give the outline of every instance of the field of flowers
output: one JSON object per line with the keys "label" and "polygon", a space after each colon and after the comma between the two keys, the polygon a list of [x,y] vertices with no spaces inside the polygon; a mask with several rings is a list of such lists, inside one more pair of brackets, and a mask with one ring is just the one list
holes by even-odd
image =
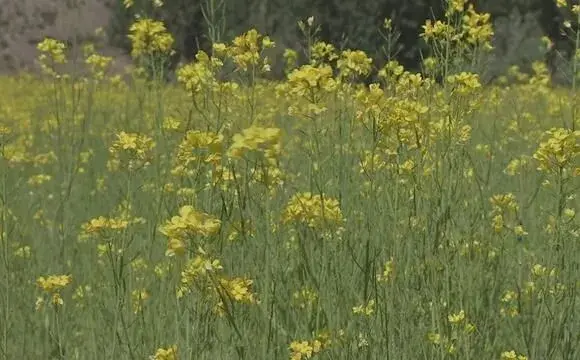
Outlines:
{"label": "field of flowers", "polygon": [[160,80],[173,40],[161,22],[142,18],[130,28],[136,67],[124,78],[106,72],[112,59],[102,56],[88,43],[84,48],[84,73],[62,73],[58,67],[68,61],[65,44],[49,38],[38,45],[42,76],[24,75],[1,78],[0,112],[0,359],[503,359],[580,359],[580,235],[578,190],[580,186],[580,96],[575,80],[570,88],[553,87],[544,63],[535,63],[532,75],[513,69],[494,84],[483,86],[474,69],[493,36],[489,18],[458,1],[451,1],[445,22],[426,22],[423,36],[433,50],[421,74],[410,73],[391,60],[379,68],[363,51],[340,50],[317,39],[314,18],[300,23],[306,38],[305,61],[293,50],[285,51],[286,80],[271,81],[268,53],[276,44],[253,29],[228,43],[215,43],[212,54],[198,53],[195,61],[178,68],[175,84]]}

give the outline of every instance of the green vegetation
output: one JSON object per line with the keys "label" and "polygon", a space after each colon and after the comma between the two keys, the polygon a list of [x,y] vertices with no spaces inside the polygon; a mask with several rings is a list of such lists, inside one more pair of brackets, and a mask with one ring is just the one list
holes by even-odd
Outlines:
{"label": "green vegetation", "polygon": [[[411,72],[392,59],[379,67],[364,50],[341,50],[318,39],[316,18],[302,20],[305,63],[294,50],[283,50],[285,81],[271,81],[273,40],[252,29],[227,42],[214,41],[211,54],[198,52],[195,60],[176,69],[177,84],[166,84],[164,71],[176,41],[161,22],[144,17],[129,26],[135,67],[124,77],[106,72],[112,59],[99,55],[91,44],[84,46],[86,71],[82,75],[62,73],[58,68],[67,61],[65,44],[50,38],[38,44],[43,74],[3,78],[0,108],[0,356],[7,359],[424,359],[576,359],[580,357],[579,291],[580,237],[578,189],[580,185],[580,101],[575,79],[567,89],[551,86],[549,71],[542,62],[534,63],[531,76],[513,68],[493,84],[484,87],[479,76],[494,33],[488,16],[459,1],[450,2],[445,21],[427,21],[421,34],[433,54],[422,61],[423,74]],[[382,30],[388,40],[393,27],[387,20]]]}

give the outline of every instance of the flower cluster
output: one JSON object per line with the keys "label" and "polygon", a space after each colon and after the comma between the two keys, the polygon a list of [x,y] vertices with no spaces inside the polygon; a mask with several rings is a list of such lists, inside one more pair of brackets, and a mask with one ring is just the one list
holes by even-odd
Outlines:
{"label": "flower cluster", "polygon": [[150,356],[149,360],[178,360],[178,351],[177,345],[173,345],[167,348],[161,348],[157,349],[154,355]]}
{"label": "flower cluster", "polygon": [[229,312],[233,303],[257,304],[259,302],[252,290],[253,281],[249,279],[240,277],[230,278],[221,274],[223,267],[218,259],[212,259],[204,250],[200,248],[197,255],[192,259],[187,262],[181,272],[181,280],[176,292],[177,297],[181,298],[190,293],[194,287],[215,304],[213,309],[219,316]]}
{"label": "flower cluster", "polygon": [[65,51],[66,51],[66,45],[61,41],[51,38],[45,38],[44,40],[37,44],[37,49],[39,50],[40,54],[38,58],[42,71],[47,74],[53,76],[57,77],[56,66],[58,64],[63,64],[67,62]]}
{"label": "flower cluster", "polygon": [[282,221],[285,223],[295,222],[304,224],[313,229],[325,229],[329,227],[339,227],[345,222],[339,204],[338,200],[322,195],[314,195],[309,192],[294,194],[287,204],[282,216]]}
{"label": "flower cluster", "polygon": [[218,166],[222,159],[223,135],[212,132],[205,132],[194,130],[189,130],[177,148],[175,159],[175,167],[171,170],[172,175],[193,175],[193,170],[189,169],[190,165],[211,164]]}
{"label": "flower cluster", "polygon": [[215,234],[220,231],[221,221],[205,213],[197,211],[191,205],[187,205],[180,208],[178,216],[174,216],[168,221],[164,225],[160,226],[159,231],[169,238],[168,248],[166,254],[167,256],[179,255],[184,253],[187,241],[197,236],[202,236],[207,237]]}
{"label": "flower cluster", "polygon": [[82,225],[82,229],[84,234],[88,235],[93,234],[98,234],[102,236],[108,231],[115,232],[119,232],[125,230],[129,226],[135,224],[141,224],[146,221],[142,218],[138,217],[134,218],[128,218],[123,216],[115,218],[108,218],[103,216],[99,216],[90,220],[86,223]]}
{"label": "flower cluster", "polygon": [[318,295],[316,291],[309,288],[302,288],[302,289],[293,293],[292,297],[294,306],[295,306],[301,309],[309,309],[316,305],[318,301]]}
{"label": "flower cluster", "polygon": [[366,316],[371,316],[375,311],[375,301],[376,300],[372,299],[367,302],[363,304],[353,307],[352,310],[353,314],[357,315],[355,314]]}
{"label": "flower cluster", "polygon": [[433,22],[428,19],[423,27],[422,37],[429,42],[432,41],[436,43],[452,42],[460,45],[464,43],[480,46],[484,49],[491,50],[491,39],[494,34],[491,21],[491,17],[489,13],[478,13],[472,4],[468,5],[467,9],[465,9],[466,0],[455,0],[449,2],[449,7],[447,11],[449,20],[455,13],[461,15],[459,24],[455,27],[452,23],[439,20]]}
{"label": "flower cluster", "polygon": [[142,18],[133,23],[130,27],[128,36],[132,44],[132,50],[131,55],[136,58],[146,55],[170,54],[174,40],[172,35],[167,31],[163,22],[146,18]]}
{"label": "flower cluster", "polygon": [[341,77],[346,79],[350,78],[354,76],[361,76],[365,77],[369,75],[372,69],[372,59],[367,56],[365,52],[358,50],[355,51],[351,50],[344,50],[340,55],[340,57],[337,61],[337,68],[339,69]]}
{"label": "flower cluster", "polygon": [[241,71],[248,71],[248,69],[256,69],[262,72],[270,72],[270,66],[268,58],[261,56],[264,50],[275,47],[275,43],[267,36],[262,36],[256,29],[252,29],[235,38],[229,46],[222,44],[214,44],[214,51],[219,55],[225,55],[232,59],[237,69]]}
{"label": "flower cluster", "polygon": [[573,131],[568,129],[560,128],[553,128],[545,132],[543,140],[539,145],[533,156],[538,163],[538,170],[546,172],[557,173],[574,164],[575,159],[580,155],[580,130]]}
{"label": "flower cluster", "polygon": [[110,147],[109,150],[111,157],[107,164],[110,171],[117,171],[122,168],[126,168],[130,171],[135,171],[149,165],[152,158],[152,151],[156,144],[150,136],[134,133],[127,133],[123,131],[116,135],[117,138]]}
{"label": "flower cluster", "polygon": [[94,79],[99,80],[104,79],[107,70],[113,61],[113,57],[104,56],[97,53],[95,51],[94,45],[90,44],[86,44],[83,48],[85,59],[85,63],[88,67],[90,72]]}
{"label": "flower cluster", "polygon": [[506,351],[501,353],[500,358],[502,360],[528,360],[528,357],[524,355],[518,354],[513,350],[509,351]]}
{"label": "flower cluster", "polygon": [[450,354],[457,354],[457,346],[462,343],[463,338],[468,337],[474,333],[476,329],[475,325],[469,322],[463,309],[458,312],[447,315],[447,320],[450,327],[450,337],[436,332],[431,332],[426,335],[428,339],[434,346],[442,347]]}
{"label": "flower cluster", "polygon": [[309,359],[316,355],[320,354],[324,350],[328,348],[331,344],[331,341],[325,336],[318,336],[317,338],[311,341],[295,341],[291,342],[289,348],[291,352],[290,360],[298,360]]}
{"label": "flower cluster", "polygon": [[176,73],[178,82],[182,84],[191,97],[200,93],[204,90],[212,89],[217,86],[216,76],[223,65],[223,61],[216,57],[210,57],[204,51],[200,51],[195,55],[196,60],[177,69]]}
{"label": "flower cluster", "polygon": [[493,229],[498,233],[500,233],[506,229],[511,230],[519,239],[528,234],[523,227],[518,216],[519,206],[515,197],[512,193],[507,193],[505,194],[500,194],[492,196],[489,200],[492,206],[492,213],[491,211]]}
{"label": "flower cluster", "polygon": [[[47,294],[51,296],[51,303],[55,306],[62,306],[64,302],[61,296],[61,291],[66,287],[72,282],[72,275],[51,275],[47,277],[39,277],[36,282],[38,287]],[[44,297],[38,297],[36,304],[36,309],[40,310],[45,302]]]}
{"label": "flower cluster", "polygon": [[252,126],[233,136],[233,142],[228,151],[228,156],[235,158],[240,158],[250,151],[255,151],[262,152],[267,160],[273,161],[278,158],[281,152],[281,129],[277,128],[264,128],[256,126]]}

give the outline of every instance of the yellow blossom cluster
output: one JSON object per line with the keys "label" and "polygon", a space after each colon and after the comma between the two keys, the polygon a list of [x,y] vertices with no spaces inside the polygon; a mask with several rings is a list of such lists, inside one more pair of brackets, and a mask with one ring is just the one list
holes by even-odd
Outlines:
{"label": "yellow blossom cluster", "polygon": [[432,41],[438,43],[450,42],[460,46],[465,43],[471,45],[480,46],[484,49],[489,50],[492,48],[490,43],[491,39],[494,34],[491,21],[491,17],[489,13],[478,13],[472,4],[468,5],[467,9],[465,9],[466,0],[456,0],[449,2],[448,14],[456,13],[461,15],[459,24],[455,25],[451,22],[446,22],[439,20],[435,21],[427,20],[423,28],[423,32],[421,36],[428,42]]}
{"label": "yellow blossom cluster", "polygon": [[372,299],[367,302],[363,304],[353,307],[352,310],[353,314],[356,314],[366,316],[371,316],[375,311],[375,301],[376,300]]}
{"label": "yellow blossom cluster", "polygon": [[337,87],[337,83],[333,76],[333,69],[328,65],[313,66],[308,64],[309,65],[304,65],[290,73],[286,84],[288,93],[295,96],[305,97],[312,102],[317,102],[316,92],[320,91],[327,92],[333,92]]}
{"label": "yellow blossom cluster", "polygon": [[208,214],[195,210],[193,206],[185,205],[179,209],[179,215],[174,216],[163,225],[160,226],[159,231],[169,238],[168,248],[166,254],[170,256],[183,254],[188,241],[193,240],[194,237],[199,236],[207,237],[215,234],[220,231],[221,221]]}
{"label": "yellow blossom cluster", "polygon": [[113,58],[108,56],[104,56],[99,54],[95,52],[94,44],[86,44],[83,48],[85,59],[85,63],[89,68],[89,70],[95,80],[100,80],[104,79],[107,70],[113,62]]}
{"label": "yellow blossom cluster", "polygon": [[572,165],[578,165],[574,163],[580,154],[580,130],[573,131],[569,129],[559,128],[552,128],[544,133],[544,140],[539,145],[533,156],[538,163],[538,170],[553,173],[557,173]]}
{"label": "yellow blossom cluster", "polygon": [[123,131],[116,135],[117,138],[110,147],[109,152],[112,158],[108,161],[107,166],[110,171],[117,171],[121,169],[127,169],[130,171],[135,171],[140,169],[149,165],[152,158],[152,151],[155,146],[155,143],[152,138],[146,135],[134,133],[127,133]]}
{"label": "yellow blossom cluster", "polygon": [[[177,69],[176,73],[178,82],[182,84],[190,95],[194,96],[205,90],[212,90],[217,87],[216,76],[223,65],[223,61],[214,56],[210,57],[203,51],[199,51],[195,57],[195,61],[187,64]],[[232,87],[236,88],[238,84],[230,83]]]}
{"label": "yellow blossom cluster", "polygon": [[150,356],[149,360],[177,360],[179,359],[178,354],[178,350],[177,345],[173,345],[167,348],[161,348],[157,349],[154,355]]}
{"label": "yellow blossom cluster", "polygon": [[66,51],[66,45],[61,41],[57,40],[53,38],[45,38],[44,40],[37,44],[37,48],[41,54],[37,57],[42,70],[46,74],[57,77],[56,64],[63,64],[67,62],[65,51]]}
{"label": "yellow blossom cluster", "polygon": [[142,18],[133,23],[130,27],[128,36],[132,44],[132,50],[131,55],[136,58],[146,55],[155,55],[164,54],[166,55],[170,53],[174,40],[172,35],[167,30],[163,22],[146,18]]}
{"label": "yellow blossom cluster", "polygon": [[501,353],[500,358],[502,360],[528,360],[528,357],[520,354],[518,354],[513,350],[509,351],[506,351]]}
{"label": "yellow blossom cluster", "polygon": [[93,235],[107,238],[110,235],[121,232],[133,225],[143,224],[147,221],[141,217],[131,216],[132,206],[125,201],[120,204],[116,210],[117,216],[113,217],[107,217],[101,216],[92,219],[85,223],[81,227],[82,231],[81,238],[84,238]]}
{"label": "yellow blossom cluster", "polygon": [[511,230],[519,238],[528,234],[521,223],[518,216],[519,206],[515,197],[512,193],[508,193],[504,194],[499,194],[492,196],[489,200],[492,206],[492,210],[491,214],[492,218],[492,225],[495,232],[500,233],[506,229]]}
{"label": "yellow blossom cluster", "polygon": [[[55,306],[60,306],[64,304],[64,302],[61,296],[61,291],[72,282],[72,275],[51,275],[47,277],[42,276],[38,278],[36,282],[38,287],[44,292],[51,296],[51,303]],[[38,297],[36,304],[36,309],[39,310],[41,309],[45,301],[43,297]]]}
{"label": "yellow blossom cluster", "polygon": [[469,341],[466,339],[475,332],[476,328],[473,324],[468,321],[464,310],[460,310],[459,312],[450,314],[447,317],[447,321],[451,328],[451,335],[449,336],[436,332],[430,332],[426,335],[429,342],[436,346],[441,347],[449,354],[457,354],[458,346],[463,341]]}
{"label": "yellow blossom cluster", "polygon": [[337,68],[339,69],[341,77],[346,79],[350,78],[354,76],[361,76],[365,77],[369,75],[372,69],[372,59],[367,56],[365,52],[358,50],[346,50],[341,53],[339,58],[337,61]]}
{"label": "yellow blossom cluster", "polygon": [[302,288],[302,289],[293,293],[292,297],[294,305],[301,309],[306,309],[310,308],[315,305],[318,301],[318,295],[316,291],[309,288]]}
{"label": "yellow blossom cluster", "polygon": [[195,130],[190,130],[185,135],[183,139],[177,148],[176,155],[174,159],[175,165],[171,172],[174,175],[193,175],[193,170],[189,168],[191,165],[210,164],[217,166],[221,163],[222,157],[224,135],[211,132],[206,132]]}
{"label": "yellow blossom cluster", "polygon": [[318,194],[314,195],[308,192],[294,194],[286,206],[282,216],[283,223],[299,223],[304,224],[314,229],[325,229],[329,227],[341,227],[345,220],[343,217],[338,200]]}
{"label": "yellow blossom cluster", "polygon": [[320,336],[315,339],[311,341],[301,340],[303,341],[295,341],[291,342],[289,348],[291,352],[290,356],[290,360],[299,360],[310,359],[316,355],[320,354],[324,350],[330,347],[331,343],[330,339],[326,336]]}
{"label": "yellow blossom cluster", "polygon": [[[311,60],[309,64],[315,66],[320,65],[331,62],[338,59],[336,48],[331,44],[322,41],[318,41],[311,45],[310,52]],[[341,59],[343,63],[349,57],[345,57],[345,59]]]}
{"label": "yellow blossom cluster", "polygon": [[235,158],[240,158],[250,151],[258,151],[264,154],[264,157],[271,162],[278,158],[281,152],[281,129],[277,128],[265,128],[256,126],[252,126],[233,136],[233,142],[228,151],[228,156]]}
{"label": "yellow blossom cluster", "polygon": [[275,47],[275,43],[267,36],[263,36],[255,29],[251,29],[243,34],[234,38],[230,45],[220,43],[213,46],[216,55],[231,58],[235,65],[237,70],[242,71],[247,71],[250,69],[260,72],[270,72],[269,58],[262,56],[264,50]]}
{"label": "yellow blossom cluster", "polygon": [[216,290],[221,294],[226,296],[218,302],[217,307],[224,310],[226,306],[224,300],[228,299],[235,302],[250,304],[254,304],[258,302],[252,290],[253,279],[241,278],[238,277],[229,279],[223,277],[219,279],[219,286]]}
{"label": "yellow blossom cluster", "polygon": [[200,248],[197,255],[186,263],[181,272],[181,277],[179,286],[177,287],[176,294],[178,298],[184,297],[195,289],[205,295],[210,300],[214,302],[213,310],[219,315],[223,315],[231,311],[230,307],[234,303],[255,304],[260,303],[252,290],[253,280],[239,277],[229,278],[221,274],[223,267],[218,259],[211,259],[204,250]]}

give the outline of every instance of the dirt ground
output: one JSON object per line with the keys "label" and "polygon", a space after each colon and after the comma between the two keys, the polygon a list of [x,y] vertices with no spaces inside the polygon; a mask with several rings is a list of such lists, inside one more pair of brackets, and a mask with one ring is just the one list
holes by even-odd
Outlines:
{"label": "dirt ground", "polygon": [[[52,37],[67,42],[69,46],[94,39],[94,31],[100,27],[105,28],[110,20],[113,12],[111,5],[115,0],[0,0],[0,74],[13,73],[24,70],[36,70],[35,59],[38,54],[35,45],[45,37]],[[115,57],[114,70],[120,70],[130,62],[129,57],[120,49],[106,45],[106,38],[98,48],[102,54]]]}

